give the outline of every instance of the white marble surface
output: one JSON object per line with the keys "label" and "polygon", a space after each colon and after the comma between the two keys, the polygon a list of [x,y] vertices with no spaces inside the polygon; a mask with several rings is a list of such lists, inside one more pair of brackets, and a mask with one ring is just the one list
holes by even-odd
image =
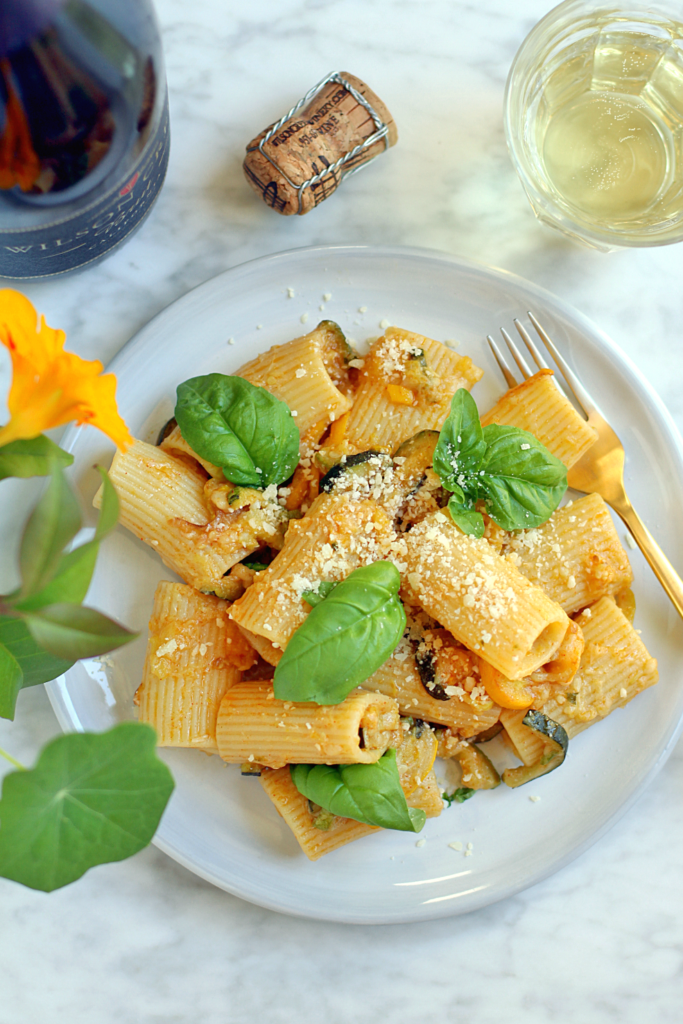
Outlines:
{"label": "white marble surface", "polygon": [[[547,287],[582,310],[619,342],[657,390],[682,428],[680,340],[683,245],[605,255],[578,248],[534,220],[508,159],[503,138],[501,108],[506,71],[524,34],[551,7],[547,0],[420,0],[266,0],[246,7],[224,0],[157,0],[168,65],[173,143],[168,180],[150,220],[119,254],[79,276],[25,287],[50,324],[66,329],[69,347],[87,357],[110,359],[136,330],[185,290],[242,261],[274,251],[321,242],[382,242],[433,247],[504,267]],[[79,883],[46,897],[0,879],[0,1024],[226,1024],[309,1024],[386,1017],[399,1024],[428,1020],[581,1024],[679,1021],[683,986],[683,873],[683,747],[681,743],[647,793],[600,843],[554,877],[514,898],[469,916],[397,929],[330,925],[291,919],[245,904],[196,878],[152,848],[132,860],[92,871]],[[349,70],[367,81],[388,104],[399,126],[400,145],[305,218],[281,218],[261,204],[241,178],[244,143],[331,69]],[[58,727],[41,687],[21,694],[16,724],[0,722],[0,743],[27,764]],[[10,587],[19,514],[32,488],[3,483],[0,579]]]}

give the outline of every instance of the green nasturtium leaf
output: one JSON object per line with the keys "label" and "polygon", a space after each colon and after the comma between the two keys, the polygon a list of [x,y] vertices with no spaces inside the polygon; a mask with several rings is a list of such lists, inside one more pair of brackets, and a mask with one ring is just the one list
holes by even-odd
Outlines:
{"label": "green nasturtium leaf", "polygon": [[73,456],[59,448],[54,442],[44,435],[40,435],[34,438],[16,440],[0,447],[0,480],[10,477],[23,478],[48,475],[51,471],[55,461],[64,468],[73,463]]}
{"label": "green nasturtium leaf", "polygon": [[393,651],[403,634],[406,622],[405,612],[398,596],[401,576],[392,562],[379,561],[355,570],[312,610],[290,639],[274,674],[274,694],[279,699],[297,701],[312,701],[319,704],[337,704],[381,666]]}
{"label": "green nasturtium leaf", "polygon": [[424,810],[409,808],[400,783],[395,750],[389,748],[375,764],[320,765],[298,764],[290,766],[291,777],[298,790],[311,801],[333,814],[384,828],[418,833],[423,828],[426,818]]}
{"label": "green nasturtium leaf", "polygon": [[79,506],[62,470],[57,463],[53,463],[50,482],[44,494],[31,514],[24,530],[20,550],[20,564],[22,584],[19,594],[20,600],[32,596],[49,582],[58,568],[64,548],[80,529],[81,521]]}
{"label": "green nasturtium leaf", "polygon": [[34,640],[49,653],[59,658],[76,659],[92,657],[112,650],[129,642],[138,635],[93,609],[72,604],[53,604],[35,612],[24,613],[23,618]]}
{"label": "green nasturtium leaf", "polygon": [[4,645],[0,643],[0,717],[13,721],[17,696],[22,687],[23,677],[22,669],[15,657]]}
{"label": "green nasturtium leaf", "polygon": [[106,471],[98,466],[103,481],[102,500],[98,523],[93,539],[83,544],[61,557],[53,577],[48,584],[28,598],[10,603],[19,611],[34,611],[58,603],[78,604],[83,601],[87,593],[94,570],[100,543],[118,522],[119,508],[118,497]]}
{"label": "green nasturtium leaf", "polygon": [[59,737],[44,747],[33,770],[11,772],[4,777],[0,802],[0,875],[41,891],[51,891],[73,882],[95,865],[125,859],[150,844],[174,786],[170,771],[155,753],[156,732],[143,723],[125,722],[102,734],[77,733]]}
{"label": "green nasturtium leaf", "polygon": [[512,530],[537,527],[546,521],[557,507],[567,488],[567,471],[565,465],[548,451],[534,435],[519,428],[492,424],[483,429],[487,447],[482,466],[481,487],[485,497],[487,510],[492,519],[505,530]]}
{"label": "green nasturtium leaf", "polygon": [[281,483],[293,473],[298,463],[300,436],[288,405],[267,391],[239,377],[214,373],[189,379],[178,387],[175,414],[182,436],[197,454],[223,469],[226,478],[234,484],[262,487]]}

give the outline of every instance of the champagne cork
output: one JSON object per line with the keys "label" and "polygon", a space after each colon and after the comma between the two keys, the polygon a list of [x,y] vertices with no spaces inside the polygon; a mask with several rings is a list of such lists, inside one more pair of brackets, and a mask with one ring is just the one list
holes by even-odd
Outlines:
{"label": "champagne cork", "polygon": [[243,167],[248,181],[268,205],[283,215],[304,214],[332,194],[346,175],[358,169],[396,143],[398,137],[396,126],[386,106],[359,78],[345,72],[337,72],[330,75],[316,86],[278,122],[262,132],[248,144]]}

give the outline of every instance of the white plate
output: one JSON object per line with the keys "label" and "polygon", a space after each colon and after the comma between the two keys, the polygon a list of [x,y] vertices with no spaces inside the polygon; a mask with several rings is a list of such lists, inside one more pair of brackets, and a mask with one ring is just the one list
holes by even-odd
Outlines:
{"label": "white plate", "polygon": [[[173,770],[177,787],[154,842],[191,870],[226,890],[265,907],[307,917],[346,922],[383,923],[420,920],[469,911],[519,891],[557,870],[598,838],[630,804],[663,764],[679,733],[683,707],[681,622],[638,552],[633,552],[638,627],[649,650],[660,660],[661,683],[574,740],[563,768],[525,787],[481,793],[426,823],[422,848],[408,833],[387,832],[364,839],[310,864],[255,779],[243,779],[235,768],[197,752],[171,751],[163,755]],[[596,396],[627,447],[627,487],[640,513],[674,564],[683,567],[680,509],[683,505],[682,443],[662,404],[615,344],[578,313],[540,289],[512,275],[441,254],[407,248],[326,246],[285,252],[238,266],[190,292],[155,318],[114,359],[120,410],[134,434],[149,441],[172,411],[176,384],[191,376],[216,371],[230,373],[258,352],[301,335],[325,317],[337,321],[349,336],[360,341],[381,333],[381,320],[439,339],[458,339],[458,348],[487,370],[474,395],[483,411],[502,393],[501,380],[485,345],[484,336],[532,308]],[[132,716],[131,699],[141,677],[147,623],[157,580],[171,576],[151,550],[121,528],[104,543],[88,601],[142,632],[140,639],[111,656],[81,663],[47,689],[63,728],[101,730]],[[74,429],[63,442],[76,456],[75,469],[87,506],[98,483],[92,464],[111,461],[106,439],[95,430]],[[448,845],[463,842],[462,853]]]}

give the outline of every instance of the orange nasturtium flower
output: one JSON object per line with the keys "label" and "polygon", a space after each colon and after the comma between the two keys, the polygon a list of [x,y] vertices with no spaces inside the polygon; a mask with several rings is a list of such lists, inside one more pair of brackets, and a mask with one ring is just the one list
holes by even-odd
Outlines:
{"label": "orange nasturtium flower", "polygon": [[8,348],[12,362],[13,378],[7,401],[11,419],[0,431],[0,446],[19,439],[34,438],[46,430],[74,421],[78,424],[91,424],[109,436],[119,448],[124,449],[134,441],[118,413],[115,398],[116,378],[112,373],[102,374],[103,366],[99,361],[87,361],[72,353],[64,351],[65,333],[61,330],[50,328],[41,314],[40,320],[31,302],[23,294],[11,289],[2,289],[0,293],[0,341]]}

